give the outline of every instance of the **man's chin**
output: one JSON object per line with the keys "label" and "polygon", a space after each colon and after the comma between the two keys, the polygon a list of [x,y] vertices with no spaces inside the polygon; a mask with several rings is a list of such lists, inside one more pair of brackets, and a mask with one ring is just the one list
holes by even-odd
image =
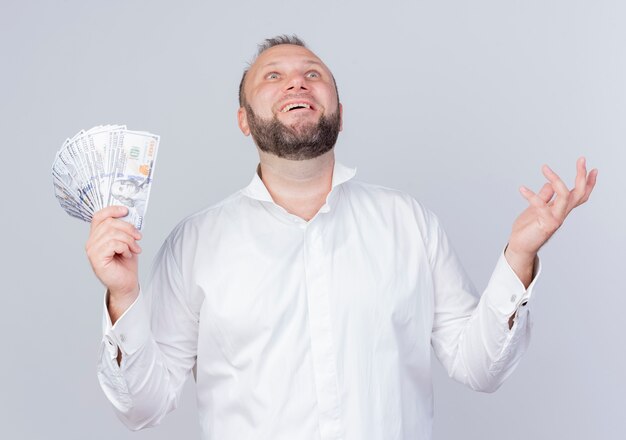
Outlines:
{"label": "man's chin", "polygon": [[313,118],[307,117],[280,115],[274,115],[273,119],[269,121],[257,117],[251,108],[247,107],[249,127],[253,138],[258,148],[262,151],[283,158],[291,160],[303,160],[312,159],[321,155],[332,149],[336,142],[340,126],[339,112],[325,117],[320,112]]}
{"label": "man's chin", "polygon": [[317,124],[313,122],[307,121],[297,121],[285,127],[291,132],[291,133],[294,138],[299,139],[303,142],[307,142],[309,138],[311,133],[317,128]]}

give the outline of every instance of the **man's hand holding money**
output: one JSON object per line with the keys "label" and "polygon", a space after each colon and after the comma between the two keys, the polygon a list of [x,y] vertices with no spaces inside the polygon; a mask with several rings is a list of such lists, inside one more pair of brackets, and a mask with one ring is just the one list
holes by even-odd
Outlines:
{"label": "man's hand holding money", "polygon": [[137,242],[142,236],[135,226],[119,218],[127,216],[128,208],[121,206],[110,206],[96,212],[93,216],[90,233],[86,246],[87,255],[91,265],[97,277],[108,289],[108,296],[107,307],[113,324],[135,300],[139,294],[138,275],[138,255],[142,250]]}
{"label": "man's hand holding money", "polygon": [[87,256],[96,275],[108,289],[107,306],[113,324],[138,297],[138,254],[142,251],[137,242],[141,237],[139,230],[143,227],[160,136],[143,131],[130,131],[123,125],[104,125],[81,131],[65,141],[56,156],[52,167],[53,185],[57,199],[66,212],[72,216],[91,223],[90,235],[86,245]]}

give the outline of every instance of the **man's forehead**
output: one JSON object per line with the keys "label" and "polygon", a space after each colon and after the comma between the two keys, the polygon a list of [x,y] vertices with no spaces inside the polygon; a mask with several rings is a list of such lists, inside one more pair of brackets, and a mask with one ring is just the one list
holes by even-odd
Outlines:
{"label": "man's forehead", "polygon": [[318,65],[326,69],[328,69],[319,57],[318,57],[308,49],[301,46],[287,44],[275,46],[263,52],[255,61],[250,70],[262,69],[267,67],[278,66],[282,64],[295,63],[306,65]]}

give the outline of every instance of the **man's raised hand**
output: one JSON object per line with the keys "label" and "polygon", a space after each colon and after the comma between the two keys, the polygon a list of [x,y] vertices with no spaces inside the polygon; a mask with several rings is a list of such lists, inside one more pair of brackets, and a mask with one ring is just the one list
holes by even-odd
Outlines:
{"label": "man's raised hand", "polygon": [[[512,231],[505,255],[515,271],[520,275],[516,266],[530,264],[530,269],[532,273],[532,263],[538,251],[564,222],[566,218],[573,209],[587,201],[596,183],[598,171],[594,169],[587,173],[585,157],[577,159],[577,171],[574,188],[570,190],[560,177],[545,164],[542,168],[542,172],[548,181],[537,194],[525,186],[520,187],[520,192],[530,205],[518,216],[513,225]],[[528,272],[520,267],[520,272]]]}

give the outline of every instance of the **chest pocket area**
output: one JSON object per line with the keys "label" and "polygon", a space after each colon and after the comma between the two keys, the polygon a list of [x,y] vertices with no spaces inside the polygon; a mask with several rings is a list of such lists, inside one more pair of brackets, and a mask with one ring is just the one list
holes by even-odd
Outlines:
{"label": "chest pocket area", "polygon": [[205,291],[205,299],[201,313],[203,322],[207,325],[212,338],[226,357],[235,364],[247,362],[288,338],[293,336],[296,328],[306,321],[306,295],[304,289],[304,278],[301,265],[297,263],[298,254],[282,256],[262,255],[249,248],[245,251],[224,259],[232,264],[218,265],[211,275],[198,277],[198,287]]}

